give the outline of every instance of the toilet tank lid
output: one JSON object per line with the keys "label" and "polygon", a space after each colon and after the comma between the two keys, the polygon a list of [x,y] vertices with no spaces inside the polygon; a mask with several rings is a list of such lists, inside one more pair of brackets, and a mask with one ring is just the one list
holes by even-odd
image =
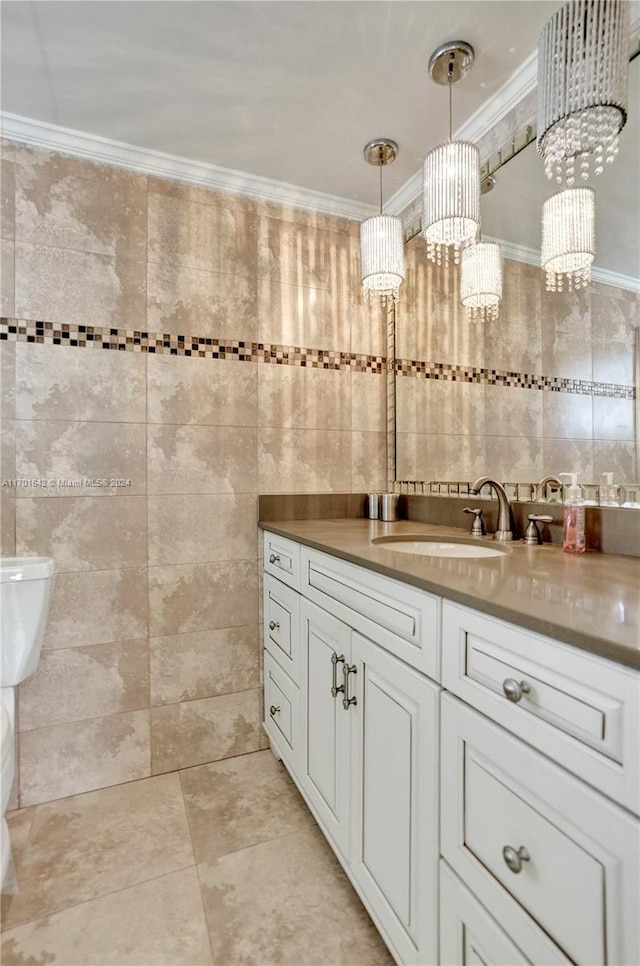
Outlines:
{"label": "toilet tank lid", "polygon": [[35,556],[31,557],[0,557],[0,583],[37,579],[51,578],[55,572],[55,563],[52,558]]}

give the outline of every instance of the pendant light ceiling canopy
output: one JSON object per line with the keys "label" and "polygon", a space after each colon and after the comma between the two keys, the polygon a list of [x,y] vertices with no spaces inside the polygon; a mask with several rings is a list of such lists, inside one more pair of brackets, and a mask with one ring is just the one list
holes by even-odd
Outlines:
{"label": "pendant light ceiling canopy", "polygon": [[447,85],[449,90],[449,141],[436,147],[425,156],[423,171],[423,198],[422,233],[427,243],[427,256],[438,264],[449,263],[449,249],[453,247],[454,259],[458,263],[461,248],[475,240],[480,228],[480,158],[478,148],[470,142],[452,140],[452,86],[468,74],[474,59],[473,47],[464,41],[453,41],[442,45],[431,55],[428,72],[435,83]]}
{"label": "pendant light ceiling canopy", "polygon": [[544,156],[546,176],[569,186],[603,172],[604,164],[613,162],[618,150],[618,136],[627,119],[630,3],[626,0],[572,0],[557,11],[545,25],[540,36],[538,51],[538,150]]}
{"label": "pendant light ceiling canopy", "polygon": [[360,228],[361,264],[362,285],[367,298],[379,298],[384,304],[388,301],[397,302],[399,295],[399,288],[404,279],[405,269],[403,230],[400,218],[382,213],[383,204],[382,189],[382,167],[395,161],[398,151],[397,142],[384,138],[378,138],[367,143],[362,151],[368,164],[380,167],[380,213],[363,221]]}

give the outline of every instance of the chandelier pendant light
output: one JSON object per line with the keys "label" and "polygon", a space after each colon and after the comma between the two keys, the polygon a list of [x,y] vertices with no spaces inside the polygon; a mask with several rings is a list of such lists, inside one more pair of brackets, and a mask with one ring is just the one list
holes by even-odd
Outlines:
{"label": "chandelier pendant light", "polygon": [[595,254],[595,191],[590,187],[571,187],[553,195],[544,203],[542,217],[542,266],[546,273],[546,286],[548,291],[563,291],[565,284],[569,290],[580,289],[590,282],[591,267]]}
{"label": "chandelier pendant light", "polygon": [[540,36],[538,51],[538,128],[537,147],[544,160],[547,177],[570,186],[602,173],[605,163],[613,162],[618,150],[618,136],[627,119],[627,99],[630,17],[628,0],[572,0],[556,12],[545,25]]}
{"label": "chandelier pendant light", "polygon": [[478,148],[470,142],[452,139],[452,87],[470,71],[474,56],[473,48],[464,41],[453,41],[442,45],[432,55],[429,62],[429,73],[435,83],[447,85],[449,90],[449,140],[430,151],[424,159],[423,180],[422,234],[426,241],[428,258],[439,265],[448,265],[451,249],[455,263],[459,262],[461,249],[476,240],[480,227],[480,158]]}
{"label": "chandelier pendant light", "polygon": [[462,249],[460,282],[461,290],[461,300],[466,309],[467,319],[471,322],[497,320],[499,307],[502,296],[502,258],[500,245],[492,242],[478,242]]}
{"label": "chandelier pendant light", "polygon": [[399,289],[405,274],[405,266],[403,228],[400,218],[382,213],[383,204],[382,187],[382,167],[395,161],[398,151],[397,143],[389,139],[379,138],[368,142],[363,149],[364,158],[369,164],[380,167],[380,214],[371,217],[362,222],[360,228],[361,266],[362,286],[367,300],[378,299],[384,304],[398,301]]}

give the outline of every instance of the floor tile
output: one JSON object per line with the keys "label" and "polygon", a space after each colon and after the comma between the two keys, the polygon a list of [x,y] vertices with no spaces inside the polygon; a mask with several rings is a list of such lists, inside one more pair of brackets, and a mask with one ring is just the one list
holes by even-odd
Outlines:
{"label": "floor tile", "polygon": [[297,966],[386,966],[393,961],[365,910],[319,830],[308,829],[219,858],[199,868],[205,910],[208,921],[214,962],[227,966],[281,964]]}
{"label": "floor tile", "polygon": [[5,966],[32,966],[36,963],[58,963],[67,966],[191,966],[208,966],[211,962],[210,950],[196,869],[191,867],[73,907],[59,913],[13,929],[4,934],[2,945],[2,961]]}
{"label": "floor tile", "polygon": [[196,860],[198,864],[273,839],[287,835],[314,824],[313,818],[283,765],[275,759],[270,750],[255,753],[181,771],[182,785]]}
{"label": "floor tile", "polygon": [[75,904],[104,895],[194,864],[194,859],[178,774],[173,774],[113,787],[37,806],[28,846],[17,858],[18,895],[3,897],[3,929],[9,928],[57,912]]}

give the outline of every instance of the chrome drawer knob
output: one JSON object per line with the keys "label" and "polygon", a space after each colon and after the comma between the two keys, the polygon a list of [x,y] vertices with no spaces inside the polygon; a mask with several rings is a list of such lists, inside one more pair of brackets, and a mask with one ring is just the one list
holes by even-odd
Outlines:
{"label": "chrome drawer knob", "polygon": [[530,861],[530,855],[525,847],[521,846],[517,851],[510,846],[505,846],[502,851],[504,860],[509,869],[515,874],[521,873],[522,867],[522,863]]}
{"label": "chrome drawer knob", "polygon": [[279,706],[272,705],[271,704],[270,709],[270,714],[273,718],[280,710]]}
{"label": "chrome drawer knob", "polygon": [[271,554],[269,557],[269,563],[274,564],[280,561],[280,556],[275,554]]}
{"label": "chrome drawer knob", "polygon": [[268,626],[271,631],[273,631],[278,628],[280,627],[280,626],[279,622],[271,621],[270,621]]}
{"label": "chrome drawer knob", "polygon": [[519,702],[521,699],[523,694],[528,694],[530,691],[530,685],[525,681],[518,682],[514,679],[508,678],[504,680],[502,685],[503,691],[508,700],[515,703]]}

